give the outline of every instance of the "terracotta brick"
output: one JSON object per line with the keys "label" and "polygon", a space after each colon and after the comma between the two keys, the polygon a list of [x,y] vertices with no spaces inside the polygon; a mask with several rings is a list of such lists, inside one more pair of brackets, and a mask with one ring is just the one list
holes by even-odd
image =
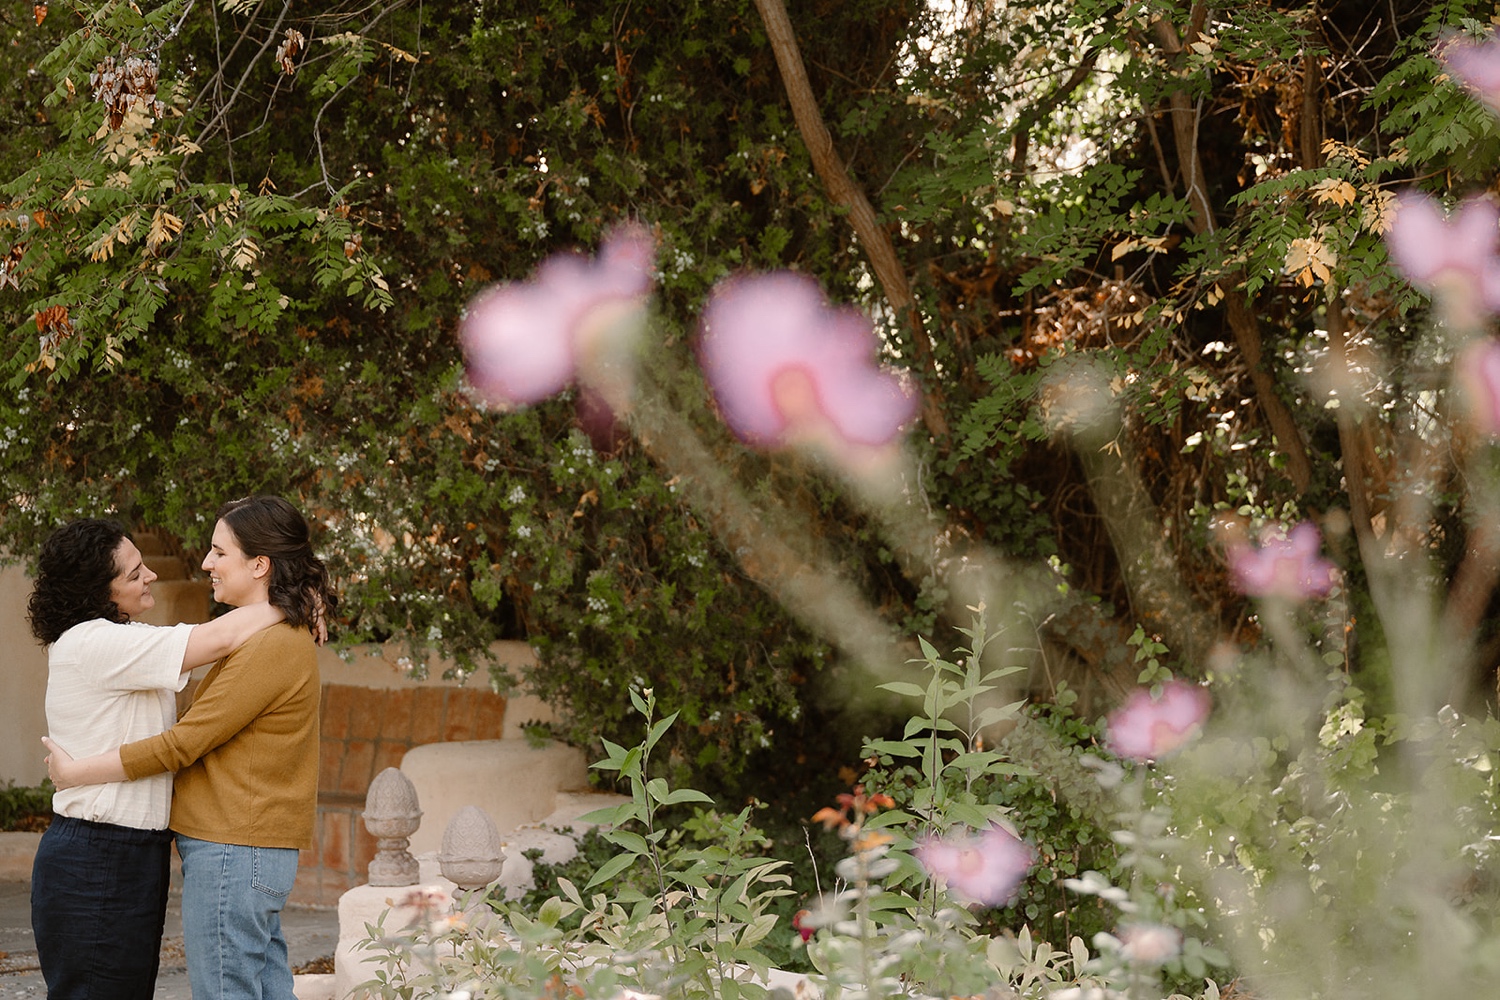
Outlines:
{"label": "terracotta brick", "polygon": [[340,771],[344,755],[345,746],[343,741],[325,737],[320,742],[319,775],[319,788],[327,790],[338,789]]}
{"label": "terracotta brick", "polygon": [[462,689],[449,689],[447,717],[445,723],[443,739],[447,741],[462,741],[475,739],[475,729],[477,702],[479,693]]}
{"label": "terracotta brick", "polygon": [[352,867],[352,874],[356,877],[356,881],[364,881],[367,877],[369,864],[377,852],[377,839],[371,835],[360,818],[356,817],[354,832],[354,842],[351,855]]}
{"label": "terracotta brick", "polygon": [[351,699],[349,722],[349,737],[356,739],[374,740],[382,736],[383,718],[387,692],[380,690],[356,689]]}
{"label": "terracotta brick", "polygon": [[373,768],[375,747],[373,742],[361,740],[349,740],[345,745],[345,750],[336,791],[364,796],[374,776]]}
{"label": "terracotta brick", "polygon": [[382,735],[383,739],[402,742],[410,745],[412,734],[412,721],[415,699],[413,690],[409,688],[387,691]]}
{"label": "terracotta brick", "polygon": [[317,855],[319,866],[328,871],[347,873],[350,865],[350,851],[352,835],[351,825],[352,815],[344,809],[330,810],[320,809],[318,828],[320,833]]}
{"label": "terracotta brick", "polygon": [[414,699],[412,715],[411,740],[413,746],[444,741],[444,724],[446,704],[446,689],[425,687],[413,689]]}
{"label": "terracotta brick", "polygon": [[331,739],[342,740],[349,736],[349,722],[351,706],[359,689],[344,685],[324,685],[322,691],[320,724],[322,735]]}
{"label": "terracotta brick", "polygon": [[386,769],[392,767],[398,768],[409,747],[405,742],[396,742],[383,739],[376,742],[375,756],[372,770],[374,775],[378,775]]}
{"label": "terracotta brick", "polygon": [[299,867],[298,876],[288,900],[292,903],[309,906],[336,906],[340,897],[357,883],[351,880],[347,874],[339,872],[330,872],[320,867]]}
{"label": "terracotta brick", "polygon": [[477,713],[474,739],[488,740],[499,739],[503,736],[506,702],[504,696],[492,693],[483,693],[477,704]]}

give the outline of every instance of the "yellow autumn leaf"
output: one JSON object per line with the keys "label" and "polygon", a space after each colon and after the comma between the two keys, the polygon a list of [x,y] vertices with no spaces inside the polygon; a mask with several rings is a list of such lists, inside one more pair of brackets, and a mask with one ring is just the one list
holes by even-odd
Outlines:
{"label": "yellow autumn leaf", "polygon": [[260,255],[260,250],[254,239],[249,236],[243,236],[236,239],[221,252],[224,257],[228,258],[230,266],[242,270],[253,266]]}
{"label": "yellow autumn leaf", "polygon": [[61,198],[61,204],[64,210],[75,214],[88,206],[90,201],[86,193],[91,187],[91,183],[78,178]]}
{"label": "yellow autumn leaf", "polygon": [[88,249],[91,260],[98,261],[107,260],[112,256],[116,244],[123,245],[135,239],[135,230],[140,220],[140,212],[133,210],[120,219]]}
{"label": "yellow autumn leaf", "polygon": [[1327,281],[1331,279],[1331,270],[1337,263],[1337,254],[1315,237],[1294,239],[1289,246],[1284,263],[1284,272],[1295,277],[1296,282],[1310,288],[1316,279]]}
{"label": "yellow autumn leaf", "polygon": [[1312,194],[1315,200],[1322,203],[1331,203],[1341,206],[1347,206],[1353,204],[1357,196],[1356,188],[1347,181],[1337,178],[1326,178],[1312,188]]}
{"label": "yellow autumn leaf", "polygon": [[1341,159],[1349,161],[1360,167],[1368,166],[1369,158],[1357,149],[1353,147],[1333,139],[1325,139],[1321,147],[1322,154],[1328,159]]}
{"label": "yellow autumn leaf", "polygon": [[1138,249],[1144,250],[1155,253],[1165,252],[1167,248],[1167,237],[1144,237],[1138,240],[1128,240],[1116,245],[1112,252],[1112,260],[1116,260],[1128,253]]}
{"label": "yellow autumn leaf", "polygon": [[146,247],[148,252],[154,252],[162,245],[168,242],[182,231],[184,224],[182,219],[159,207],[153,216],[146,240]]}
{"label": "yellow autumn leaf", "polygon": [[1361,221],[1361,227],[1373,233],[1382,235],[1390,231],[1395,218],[1397,199],[1395,194],[1387,190],[1367,190],[1367,196],[1364,200]]}

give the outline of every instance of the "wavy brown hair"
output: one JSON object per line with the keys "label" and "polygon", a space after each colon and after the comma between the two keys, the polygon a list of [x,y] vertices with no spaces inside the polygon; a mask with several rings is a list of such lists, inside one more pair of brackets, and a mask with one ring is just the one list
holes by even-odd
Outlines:
{"label": "wavy brown hair", "polygon": [[312,550],[309,525],[298,509],[280,496],[260,495],[227,502],[219,510],[216,518],[226,524],[245,557],[267,556],[271,563],[269,602],[285,613],[287,623],[317,633],[319,616],[331,623],[338,599],[331,586],[325,566]]}

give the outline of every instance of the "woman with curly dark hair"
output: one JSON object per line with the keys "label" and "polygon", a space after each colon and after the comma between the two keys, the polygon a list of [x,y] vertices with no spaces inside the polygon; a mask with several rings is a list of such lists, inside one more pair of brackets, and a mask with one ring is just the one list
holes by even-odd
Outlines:
{"label": "woman with curly dark hair", "polygon": [[[283,612],[266,602],[248,604],[207,623],[160,627],[132,621],[155,606],[151,585],[156,577],[123,527],[113,520],[83,519],[58,528],[43,543],[27,613],[34,636],[47,647],[49,669],[46,700],[49,734],[60,743],[86,753],[162,733],[176,718],[176,698],[192,668],[224,656],[258,631],[283,619]],[[39,961],[51,998],[152,998],[169,888],[171,775],[165,774],[140,782],[61,789],[53,796],[54,821],[42,837],[33,866],[31,911]]]}
{"label": "woman with curly dark hair", "polygon": [[176,772],[171,822],[183,868],[182,911],[189,977],[195,1000],[238,1000],[245,997],[293,1000],[293,982],[279,916],[295,880],[299,850],[312,847],[318,776],[320,686],[314,638],[337,604],[324,567],[312,550],[308,525],[296,508],[280,497],[258,496],[231,502],[220,509],[209,553],[203,561],[217,601],[239,607],[267,601],[285,613],[286,621],[261,632],[214,666],[200,683],[192,705],[176,725],[157,736],[127,744],[115,751],[73,761],[51,744],[50,772],[59,786],[141,779],[165,772]]}

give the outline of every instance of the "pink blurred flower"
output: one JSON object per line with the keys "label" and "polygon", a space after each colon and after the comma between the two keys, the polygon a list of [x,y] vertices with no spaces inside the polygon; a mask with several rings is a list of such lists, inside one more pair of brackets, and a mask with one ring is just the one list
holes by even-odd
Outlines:
{"label": "pink blurred flower", "polygon": [[1423,194],[1408,192],[1398,196],[1397,211],[1386,239],[1390,259],[1414,285],[1441,298],[1452,319],[1464,326],[1476,325],[1489,315],[1500,310],[1500,208],[1487,198],[1475,197],[1465,200],[1453,215],[1446,215],[1438,202]]}
{"label": "pink blurred flower", "polygon": [[1493,436],[1500,436],[1500,341],[1485,339],[1471,345],[1460,355],[1456,369],[1457,377],[1466,394],[1472,418],[1475,424],[1483,433]]}
{"label": "pink blurred flower", "polygon": [[1034,860],[1031,848],[1008,831],[998,826],[991,826],[978,835],[944,839],[927,838],[919,842],[913,854],[930,876],[943,882],[955,893],[970,900],[992,906],[1003,904],[1010,899]]}
{"label": "pink blurred flower", "polygon": [[1139,761],[1156,760],[1177,749],[1198,732],[1209,714],[1212,703],[1207,691],[1197,685],[1175,680],[1164,684],[1160,696],[1154,699],[1148,688],[1137,689],[1124,704],[1109,715],[1106,724],[1108,748],[1118,756]]}
{"label": "pink blurred flower", "polygon": [[537,402],[563,389],[590,358],[620,349],[612,338],[634,329],[644,315],[645,299],[650,289],[654,242],[650,233],[638,225],[624,225],[608,233],[594,261],[573,253],[556,254],[540,264],[530,281],[496,284],[471,300],[460,329],[471,385],[490,403],[516,405]]}
{"label": "pink blurred flower", "polygon": [[444,913],[451,907],[453,900],[451,894],[440,884],[410,888],[400,901],[400,906],[412,908],[424,913]]}
{"label": "pink blurred flower", "polygon": [[1495,110],[1500,111],[1500,42],[1492,35],[1487,41],[1477,42],[1467,39],[1453,38],[1442,42],[1437,53],[1449,72],[1481,100]]}
{"label": "pink blurred flower", "polygon": [[813,280],[787,272],[730,279],[716,287],[703,314],[699,345],[702,366],[725,422],[739,438],[758,447],[777,448],[800,442],[817,442],[842,455],[890,443],[916,411],[917,400],[897,376],[876,365],[878,342],[868,318],[851,308],[830,308]]}
{"label": "pink blurred flower", "polygon": [[1324,595],[1333,587],[1334,565],[1319,556],[1320,536],[1315,524],[1304,521],[1285,534],[1280,526],[1269,526],[1262,534],[1260,547],[1254,547],[1241,540],[1228,545],[1227,557],[1231,576],[1236,587],[1246,595],[1260,597],[1278,597],[1295,600]]}

